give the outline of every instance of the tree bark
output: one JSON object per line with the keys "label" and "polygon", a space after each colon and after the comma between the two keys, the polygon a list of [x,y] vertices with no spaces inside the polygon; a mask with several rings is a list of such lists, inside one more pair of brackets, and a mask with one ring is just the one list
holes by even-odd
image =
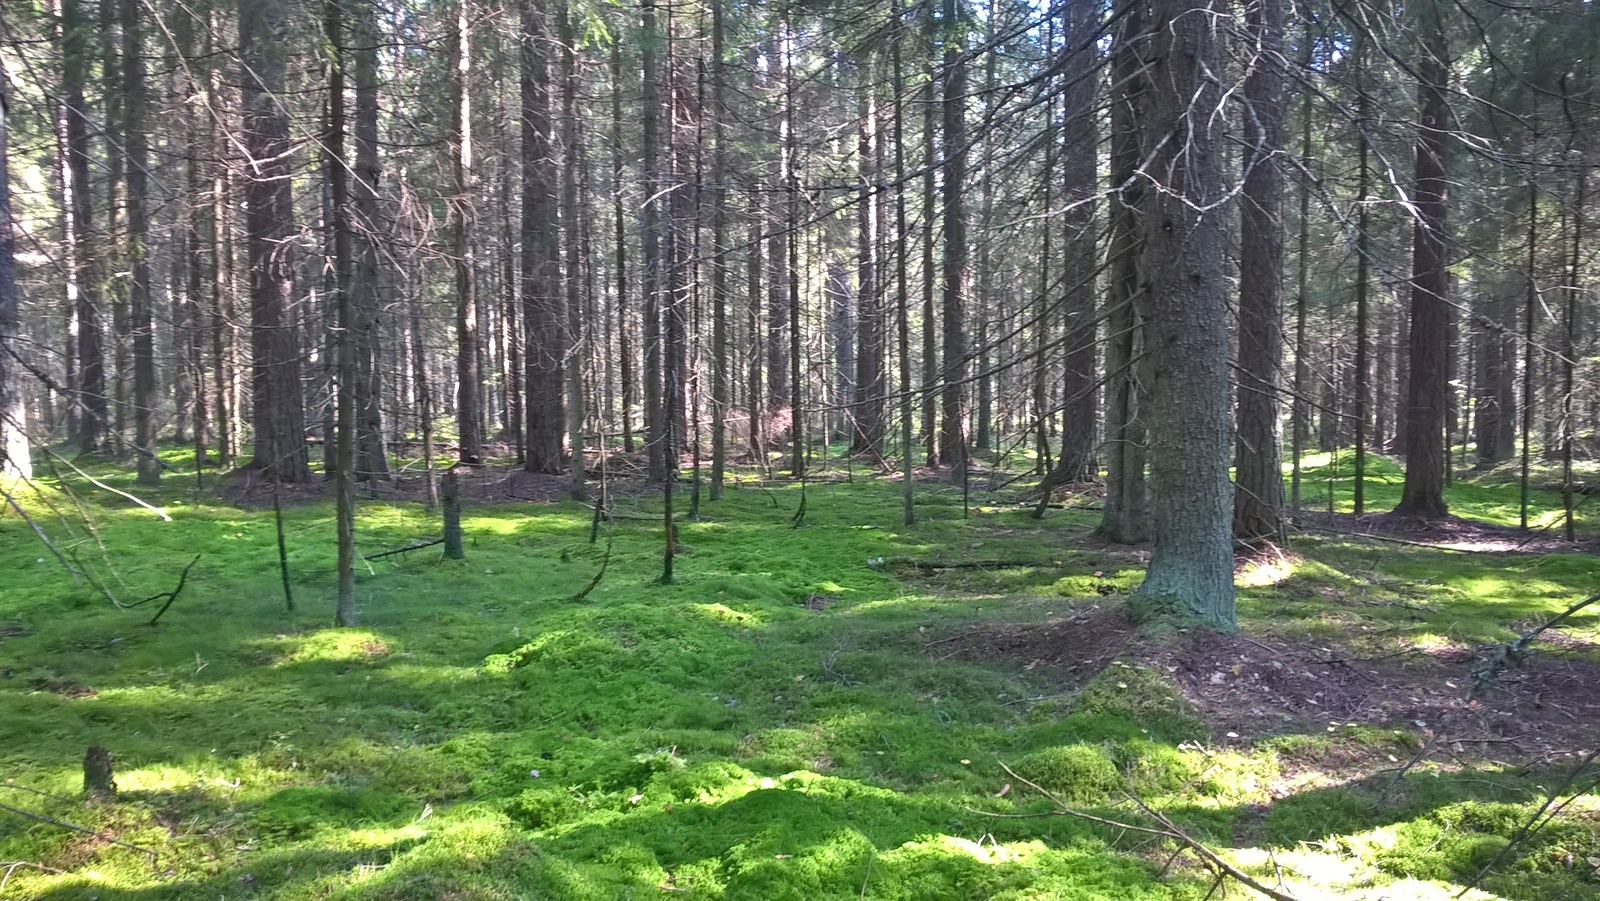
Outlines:
{"label": "tree bark", "polygon": [[1449,274],[1446,244],[1448,107],[1446,101],[1449,72],[1444,18],[1438,0],[1422,0],[1416,11],[1423,42],[1418,63],[1420,120],[1416,148],[1415,221],[1410,309],[1409,378],[1404,445],[1406,469],[1401,501],[1395,509],[1396,514],[1437,519],[1448,514],[1443,494],[1445,460],[1444,429],[1450,312],[1447,301]]}
{"label": "tree bark", "polygon": [[1255,55],[1244,85],[1246,118],[1245,176],[1241,203],[1239,380],[1237,398],[1236,484],[1233,501],[1233,528],[1235,537],[1250,543],[1283,539],[1283,481],[1279,424],[1282,386],[1283,230],[1282,201],[1284,182],[1280,160],[1284,152],[1282,51],[1283,47],[1283,11],[1280,0],[1257,0],[1246,12]]}
{"label": "tree bark", "polygon": [[297,483],[311,480],[300,379],[301,363],[298,330],[288,302],[292,294],[292,269],[287,255],[293,238],[292,165],[288,113],[279,100],[285,86],[285,55],[288,47],[287,12],[283,0],[239,0],[240,50],[246,72],[241,77],[244,112],[244,146],[247,154],[246,237],[250,281],[254,454],[249,466],[273,482]]}
{"label": "tree bark", "polygon": [[[22,351],[20,331],[19,300],[14,269],[15,233],[10,197],[8,137],[9,98],[4,79],[0,77],[0,477],[31,478],[32,470],[27,435],[19,359]],[[0,6],[0,30],[4,30],[4,8]]]}
{"label": "tree bark", "polygon": [[1148,69],[1153,90],[1141,133],[1152,160],[1145,170],[1153,183],[1140,210],[1146,251],[1140,304],[1145,313],[1153,373],[1150,402],[1151,556],[1146,578],[1134,595],[1135,614],[1197,621],[1217,630],[1235,630],[1229,463],[1227,301],[1224,274],[1225,187],[1222,164],[1221,86],[1212,74],[1222,71],[1222,51],[1211,21],[1221,11],[1209,0],[1157,0],[1152,4]]}
{"label": "tree bark", "polygon": [[159,483],[161,472],[155,425],[157,397],[148,197],[149,135],[146,123],[148,101],[139,0],[122,0],[122,18],[124,101],[123,137],[127,183],[128,255],[132,273],[129,291],[130,334],[133,347],[133,397],[137,482],[147,487]]}
{"label": "tree bark", "polygon": [[521,0],[522,198],[522,301],[527,340],[525,355],[527,398],[525,407],[527,426],[525,470],[536,473],[559,474],[563,471],[564,400],[563,362],[566,352],[564,307],[560,287],[557,181],[548,50],[553,41],[543,11],[530,0]]}

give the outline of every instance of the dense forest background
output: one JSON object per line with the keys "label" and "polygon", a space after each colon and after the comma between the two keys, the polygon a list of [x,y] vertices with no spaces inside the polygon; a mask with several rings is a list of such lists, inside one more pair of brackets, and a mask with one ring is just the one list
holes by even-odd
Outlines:
{"label": "dense forest background", "polygon": [[669,484],[687,466],[715,499],[732,460],[799,477],[837,442],[884,468],[946,467],[953,477],[1022,451],[1050,486],[1106,476],[1102,532],[1117,541],[1156,540],[1151,581],[1206,618],[1229,622],[1231,541],[1277,538],[1285,512],[1320,501],[1303,491],[1298,462],[1310,449],[1350,448],[1355,511],[1362,512],[1367,453],[1398,454],[1407,466],[1401,513],[1445,516],[1441,487],[1462,469],[1556,462],[1571,530],[1575,465],[1592,456],[1600,412],[1591,276],[1595,263],[1589,170],[1597,123],[1593,70],[1600,20],[1592,3],[1386,2],[886,3],[585,3],[52,0],[7,4],[4,37],[13,269],[0,304],[9,462],[26,470],[29,444],[134,458],[147,485],[164,477],[157,442],[193,445],[196,470],[241,467],[279,485],[335,475],[344,508],[360,483],[393,479],[393,451],[423,457],[429,494],[439,465],[514,458],[531,473],[570,474],[575,497],[606,447],[642,454],[617,463]]}

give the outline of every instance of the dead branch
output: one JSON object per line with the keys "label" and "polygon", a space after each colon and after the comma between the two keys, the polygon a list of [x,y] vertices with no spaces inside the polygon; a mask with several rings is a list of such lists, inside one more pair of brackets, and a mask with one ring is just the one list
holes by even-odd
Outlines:
{"label": "dead branch", "polygon": [[1161,813],[1151,808],[1136,794],[1125,790],[1126,798],[1157,823],[1159,827],[1151,827],[1104,818],[1074,809],[1050,792],[1018,774],[1003,762],[999,765],[1009,775],[1043,795],[1056,805],[1058,813],[1109,827],[1159,836],[1176,841],[1196,854],[1221,878],[1226,876],[1275,901],[1299,901],[1293,896],[1267,886],[1239,869],[1203,843],[1191,836]]}
{"label": "dead branch", "polygon": [[[1549,817],[1540,822],[1555,802],[1584,772],[1600,753],[1600,747],[1589,752],[1569,773],[1562,783],[1550,791],[1541,807],[1528,818],[1511,838],[1472,879],[1468,881],[1456,897],[1460,898],[1468,891],[1477,886],[1486,875],[1513,849],[1523,843],[1560,811],[1551,811]],[[1592,790],[1596,787],[1592,782],[1581,794]],[[1594,602],[1595,598],[1591,598],[1584,603]]]}
{"label": "dead branch", "polygon": [[153,601],[164,597],[166,601],[150,621],[150,625],[154,626],[163,614],[171,607],[184,587],[190,570],[198,561],[201,555],[197,554],[183,569],[176,585],[171,591],[159,593],[136,603],[135,605]]}
{"label": "dead branch", "polygon": [[0,493],[9,505],[30,527],[41,542],[64,567],[72,575],[75,586],[81,586],[83,579],[83,573],[60,551],[34,519],[24,510],[14,496],[1,485]]}
{"label": "dead branch", "polygon": [[94,830],[41,814],[0,803],[0,809],[34,820],[98,838],[108,843],[143,853],[150,856],[152,860],[158,859],[159,855],[157,851],[108,837]]}
{"label": "dead branch", "polygon": [[120,496],[153,513],[163,521],[171,522],[173,518],[162,510],[133,495],[102,482],[96,479],[77,467],[70,461],[44,448],[45,454],[65,465],[75,473],[96,487]]}
{"label": "dead branch", "polygon": [[1531,645],[1542,633],[1555,627],[1587,607],[1600,601],[1600,594],[1595,594],[1570,606],[1563,612],[1549,619],[1542,624],[1521,634],[1516,640],[1497,646],[1481,659],[1472,672],[1474,683],[1472,695],[1478,697],[1507,669],[1521,664],[1532,654]]}
{"label": "dead branch", "polygon": [[410,544],[371,554],[363,555],[362,560],[373,560],[404,553],[444,543],[444,537],[419,540]]}

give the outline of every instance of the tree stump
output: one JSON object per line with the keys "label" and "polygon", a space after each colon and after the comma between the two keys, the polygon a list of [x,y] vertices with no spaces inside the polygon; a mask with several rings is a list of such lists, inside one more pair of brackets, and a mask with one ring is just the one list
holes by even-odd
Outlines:
{"label": "tree stump", "polygon": [[114,795],[116,791],[112,754],[107,748],[97,745],[88,748],[83,762],[84,790],[87,795],[104,797]]}

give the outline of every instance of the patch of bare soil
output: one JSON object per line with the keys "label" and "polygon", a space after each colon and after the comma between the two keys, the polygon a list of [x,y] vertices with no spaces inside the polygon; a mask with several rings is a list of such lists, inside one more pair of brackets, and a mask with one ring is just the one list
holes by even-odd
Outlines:
{"label": "patch of bare soil", "polygon": [[1146,638],[1127,622],[1122,606],[1094,605],[1072,615],[1031,624],[996,623],[926,644],[934,656],[1013,665],[1069,690],[1081,686],[1118,657],[1163,671],[1199,716],[1208,721],[1219,744],[1247,744],[1279,734],[1319,734],[1349,724],[1399,728],[1431,738],[1437,752],[1529,760],[1566,756],[1594,747],[1600,714],[1600,664],[1588,645],[1555,633],[1539,655],[1501,676],[1478,698],[1471,697],[1472,671],[1480,656],[1471,650],[1409,651],[1380,655],[1332,645],[1274,638],[1266,640],[1194,629],[1168,638]]}
{"label": "patch of bare soil", "polygon": [[1541,554],[1578,551],[1600,552],[1600,540],[1589,538],[1573,543],[1565,541],[1559,529],[1525,529],[1451,516],[1435,519],[1398,516],[1391,513],[1356,514],[1319,512],[1302,514],[1302,526],[1314,531],[1344,534],[1452,550],[1496,554]]}
{"label": "patch of bare soil", "polygon": [[1067,616],[1050,619],[1042,623],[1014,624],[990,624],[945,638],[932,640],[925,645],[928,652],[940,658],[956,658],[979,662],[1006,662],[1019,664],[1021,668],[1069,689],[1081,686],[1127,650],[1136,633],[1120,606],[1103,606],[1097,604]]}

